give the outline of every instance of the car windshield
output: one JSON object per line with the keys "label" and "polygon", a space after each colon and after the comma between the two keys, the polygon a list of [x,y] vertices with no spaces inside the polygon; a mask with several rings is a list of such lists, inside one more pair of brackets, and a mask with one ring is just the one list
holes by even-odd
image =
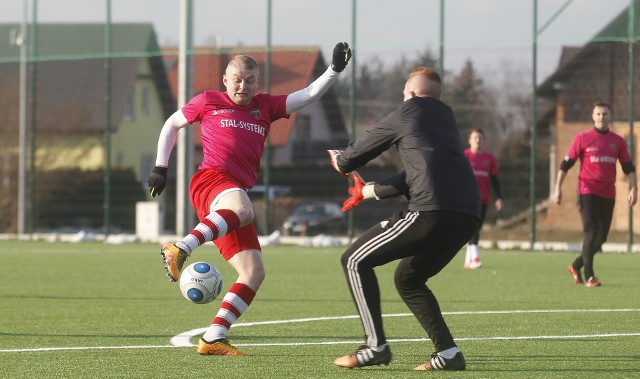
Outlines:
{"label": "car windshield", "polygon": [[292,213],[297,216],[314,215],[320,216],[326,214],[325,210],[323,205],[307,205],[299,207]]}

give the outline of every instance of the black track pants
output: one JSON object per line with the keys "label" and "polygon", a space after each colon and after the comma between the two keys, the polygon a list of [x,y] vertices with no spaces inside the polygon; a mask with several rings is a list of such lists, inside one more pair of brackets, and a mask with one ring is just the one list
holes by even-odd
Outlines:
{"label": "black track pants", "polygon": [[434,211],[432,212],[402,212],[372,227],[353,243],[342,256],[342,263],[348,284],[362,322],[369,346],[378,346],[386,342],[382,323],[379,288],[374,268],[396,260],[400,260],[395,273],[395,285],[400,295],[426,332],[438,351],[456,346],[453,338],[444,320],[436,298],[426,284],[427,280],[442,270],[468,241],[477,230],[480,221],[477,217],[453,212]]}
{"label": "black track pants", "polygon": [[596,253],[601,250],[603,244],[606,242],[611,224],[615,200],[595,195],[590,195],[580,195],[580,214],[582,219],[584,236],[581,255],[572,263],[574,269],[579,270],[584,266],[584,275],[585,279],[595,276],[593,266],[593,260]]}

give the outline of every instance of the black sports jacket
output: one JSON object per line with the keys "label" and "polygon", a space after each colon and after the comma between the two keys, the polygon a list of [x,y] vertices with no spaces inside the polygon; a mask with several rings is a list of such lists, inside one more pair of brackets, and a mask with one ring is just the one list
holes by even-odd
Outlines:
{"label": "black sports jacket", "polygon": [[442,210],[467,214],[479,217],[481,208],[479,190],[470,164],[464,153],[464,146],[451,108],[440,100],[430,97],[415,97],[406,101],[397,109],[385,117],[348,147],[337,159],[338,166],[342,172],[351,172],[364,165],[394,145],[398,148],[405,170],[376,182],[375,191],[378,198],[386,198],[403,194],[408,197],[410,211],[433,211]]}

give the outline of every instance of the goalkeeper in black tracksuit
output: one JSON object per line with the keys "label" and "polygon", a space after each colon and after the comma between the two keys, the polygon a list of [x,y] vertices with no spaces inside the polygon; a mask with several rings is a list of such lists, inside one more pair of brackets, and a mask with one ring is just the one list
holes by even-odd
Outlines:
{"label": "goalkeeper in black tracksuit", "polygon": [[[408,208],[372,227],[357,239],[342,256],[342,263],[348,284],[363,325],[367,342],[353,353],[334,360],[336,366],[353,367],[387,364],[391,361],[391,352],[385,338],[382,322],[379,287],[373,268],[400,259],[395,274],[395,285],[401,297],[420,323],[433,343],[436,350],[426,362],[416,367],[415,370],[464,370],[465,362],[444,320],[436,298],[427,286],[426,281],[442,270],[475,233],[480,222],[481,205],[478,186],[469,162],[464,153],[464,144],[451,109],[440,100],[441,82],[437,71],[428,67],[419,67],[412,70],[404,88],[404,103],[343,151],[329,150],[334,168],[354,181],[354,186],[348,190],[353,195],[344,204],[343,211],[351,209],[364,199],[374,198],[381,199],[404,194],[408,200]],[[404,166],[403,172],[371,184],[365,184],[354,171],[393,146],[397,146]]]}

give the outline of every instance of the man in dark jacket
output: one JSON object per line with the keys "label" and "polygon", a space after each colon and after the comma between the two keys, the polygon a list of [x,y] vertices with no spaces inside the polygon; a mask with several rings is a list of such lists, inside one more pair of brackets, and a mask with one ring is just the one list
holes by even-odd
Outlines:
{"label": "man in dark jacket", "polygon": [[[393,359],[383,331],[379,287],[373,268],[400,259],[395,274],[395,285],[400,295],[426,332],[436,350],[426,362],[416,367],[415,370],[465,370],[466,363],[445,322],[435,297],[425,282],[442,270],[475,233],[480,221],[480,197],[477,183],[469,162],[464,153],[464,145],[451,108],[439,100],[442,80],[435,69],[427,67],[419,67],[412,70],[404,88],[404,103],[343,151],[329,150],[333,167],[354,181],[355,186],[350,189],[352,197],[345,202],[343,210],[351,209],[366,197],[379,199],[402,195],[408,198],[408,207],[369,229],[354,242],[342,256],[342,263],[350,291],[364,327],[366,342],[353,353],[336,359],[334,365],[348,368],[387,364]],[[365,185],[354,171],[393,146],[398,149],[404,166],[403,171],[374,183]]]}

